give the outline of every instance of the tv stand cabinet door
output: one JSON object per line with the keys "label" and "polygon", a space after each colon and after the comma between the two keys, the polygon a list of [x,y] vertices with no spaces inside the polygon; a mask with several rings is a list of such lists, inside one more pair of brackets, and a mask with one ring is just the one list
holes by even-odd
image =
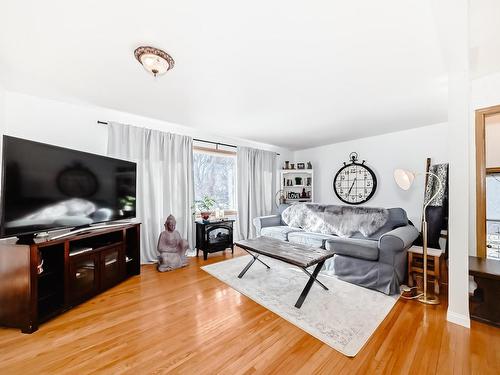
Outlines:
{"label": "tv stand cabinet door", "polygon": [[70,258],[70,263],[69,267],[70,273],[69,278],[70,304],[77,304],[93,296],[98,293],[99,286],[98,267],[98,254],[82,254]]}
{"label": "tv stand cabinet door", "polygon": [[100,267],[101,289],[105,290],[112,287],[120,282],[124,279],[125,263],[124,255],[123,250],[123,246],[117,246],[104,250],[100,251]]}
{"label": "tv stand cabinet door", "polygon": [[37,277],[36,268],[38,263],[37,248],[24,245],[16,245],[7,241],[0,242],[0,325],[10,327],[21,328],[22,332],[27,333],[32,333],[38,329],[36,294],[37,287],[36,278]]}

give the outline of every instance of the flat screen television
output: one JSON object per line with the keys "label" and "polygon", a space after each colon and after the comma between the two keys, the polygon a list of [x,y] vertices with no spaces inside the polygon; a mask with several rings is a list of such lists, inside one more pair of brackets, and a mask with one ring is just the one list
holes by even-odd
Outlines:
{"label": "flat screen television", "polygon": [[1,228],[0,237],[8,237],[12,236],[25,237],[35,233],[64,228],[86,227],[92,224],[134,218],[136,213],[136,164],[131,162],[8,136],[3,136]]}

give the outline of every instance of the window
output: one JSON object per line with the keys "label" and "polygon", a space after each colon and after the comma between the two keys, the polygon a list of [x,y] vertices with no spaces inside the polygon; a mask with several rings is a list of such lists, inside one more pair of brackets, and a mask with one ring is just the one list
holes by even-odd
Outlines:
{"label": "window", "polygon": [[235,187],[236,175],[236,153],[229,151],[224,151],[199,147],[193,148],[193,164],[194,180],[195,200],[200,200],[207,196],[214,198],[216,202],[216,207],[228,211],[236,212],[236,191]]}
{"label": "window", "polygon": [[500,196],[500,173],[496,172],[492,173],[487,172],[486,179],[486,215],[487,235],[486,258],[500,260],[500,199],[497,198]]}

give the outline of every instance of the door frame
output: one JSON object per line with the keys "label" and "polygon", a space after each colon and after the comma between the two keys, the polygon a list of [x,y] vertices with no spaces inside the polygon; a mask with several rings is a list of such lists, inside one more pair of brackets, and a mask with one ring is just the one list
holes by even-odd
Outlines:
{"label": "door frame", "polygon": [[494,115],[500,114],[500,105],[479,109],[475,111],[475,133],[476,155],[476,255],[481,258],[486,258],[486,235],[487,231],[486,224],[486,177],[487,173],[486,162],[486,150],[485,127],[485,121],[487,117]]}

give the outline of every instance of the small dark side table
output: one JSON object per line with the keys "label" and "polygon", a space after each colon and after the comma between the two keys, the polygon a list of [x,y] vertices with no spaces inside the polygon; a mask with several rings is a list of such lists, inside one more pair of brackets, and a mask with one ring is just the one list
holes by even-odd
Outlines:
{"label": "small dark side table", "polygon": [[473,296],[469,298],[470,317],[473,319],[499,327],[500,327],[500,261],[469,256],[469,275],[473,276],[477,286]]}
{"label": "small dark side table", "polygon": [[198,256],[199,251],[202,251],[204,256],[204,260],[207,260],[208,254],[220,251],[223,251],[228,248],[231,248],[232,253],[234,253],[233,236],[233,227],[234,219],[218,219],[209,221],[197,220],[195,221],[196,225],[196,255]]}

